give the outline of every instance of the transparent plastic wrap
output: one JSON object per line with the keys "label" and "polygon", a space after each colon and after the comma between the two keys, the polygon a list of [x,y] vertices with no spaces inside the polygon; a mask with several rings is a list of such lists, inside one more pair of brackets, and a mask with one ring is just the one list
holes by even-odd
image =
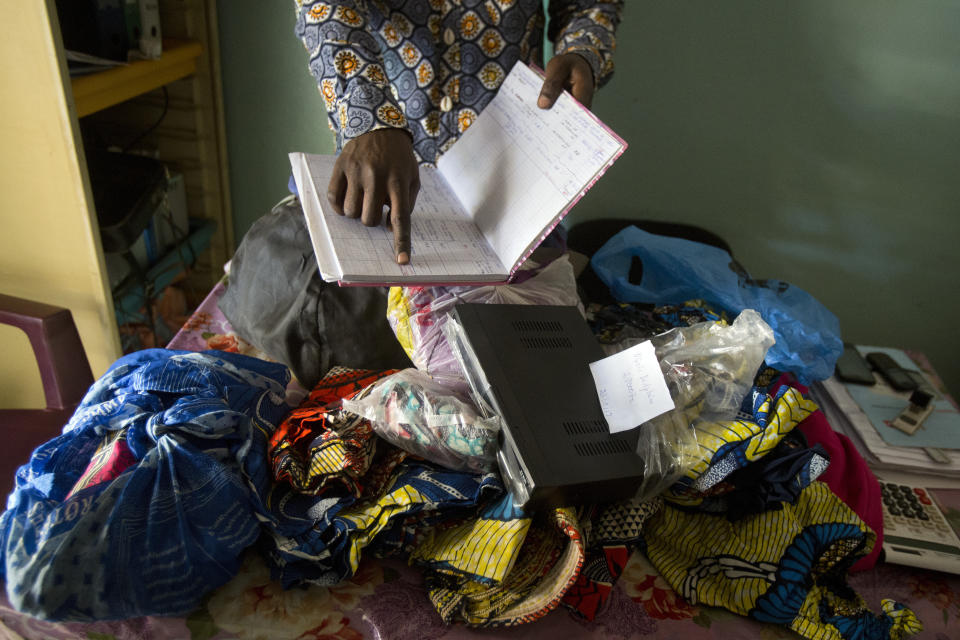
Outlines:
{"label": "transparent plastic wrap", "polygon": [[[773,331],[755,310],[745,309],[730,326],[719,322],[708,322],[672,329],[651,339],[669,390],[676,408],[645,423],[640,428],[637,452],[644,462],[644,478],[637,494],[639,498],[644,499],[660,494],[687,472],[702,457],[694,426],[699,422],[721,422],[733,419],[752,386],[754,378],[768,350],[774,343]],[[643,340],[631,339],[614,345],[607,345],[608,354],[621,351]]]}
{"label": "transparent plastic wrap", "polygon": [[404,450],[450,469],[461,471],[486,472],[494,466],[500,425],[499,417],[482,417],[470,403],[448,387],[430,378],[428,374],[415,369],[405,369],[381,379],[353,398],[343,401],[343,408],[370,421],[376,434]]}
{"label": "transparent plastic wrap", "polygon": [[500,304],[541,304],[577,306],[583,314],[582,304],[578,296],[574,271],[568,257],[564,255],[541,267],[535,265],[530,269],[525,269],[518,274],[518,282],[506,285],[474,287],[464,286],[438,287],[392,287],[389,294],[387,318],[398,340],[417,368],[430,374],[432,378],[456,390],[465,392],[467,388],[458,363],[443,333],[443,328],[448,320],[447,312],[462,302]]}

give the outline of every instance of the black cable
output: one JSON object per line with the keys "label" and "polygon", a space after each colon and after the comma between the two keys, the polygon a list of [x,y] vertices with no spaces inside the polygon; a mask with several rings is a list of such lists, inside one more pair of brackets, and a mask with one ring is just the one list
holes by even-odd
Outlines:
{"label": "black cable", "polygon": [[162,122],[168,113],[169,107],[169,93],[168,89],[165,85],[161,87],[163,93],[164,99],[162,111],[156,122],[143,131],[138,135],[122,149],[122,153],[126,153],[144,138],[156,129]]}
{"label": "black cable", "polygon": [[[189,241],[189,229],[185,231],[178,226],[173,218],[167,193],[165,194],[158,213],[167,224],[174,238],[174,245],[177,251],[179,262],[186,277],[184,280],[188,295],[195,299],[196,292],[190,279],[191,266],[198,261],[198,256]],[[185,256],[184,251],[189,251],[190,260]],[[176,267],[175,262],[170,268]]]}
{"label": "black cable", "polygon": [[[171,210],[166,194],[161,205],[160,215],[167,223],[174,237],[174,241],[177,248],[181,263],[187,268],[191,263],[196,261],[198,257],[191,246],[186,242],[189,236],[189,230],[185,231],[180,228],[173,219]],[[193,260],[188,263],[183,254],[183,248],[189,248]]]}

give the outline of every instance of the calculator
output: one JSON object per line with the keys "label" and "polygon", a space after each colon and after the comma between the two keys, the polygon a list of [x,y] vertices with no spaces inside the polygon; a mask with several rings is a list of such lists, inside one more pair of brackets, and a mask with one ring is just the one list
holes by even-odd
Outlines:
{"label": "calculator", "polygon": [[883,550],[886,562],[960,574],[960,540],[927,488],[881,481],[884,529]]}

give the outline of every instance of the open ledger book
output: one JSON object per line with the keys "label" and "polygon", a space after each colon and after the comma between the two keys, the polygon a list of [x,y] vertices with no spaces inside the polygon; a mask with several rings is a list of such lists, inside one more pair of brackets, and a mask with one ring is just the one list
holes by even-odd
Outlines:
{"label": "open ledger book", "polygon": [[370,285],[486,284],[507,282],[525,260],[626,147],[626,143],[565,92],[550,110],[540,110],[536,105],[543,78],[523,63],[517,63],[492,101],[453,147],[441,157],[436,168],[420,166],[421,188],[411,218],[411,264],[396,264],[392,231],[384,225],[366,228],[359,220],[338,216],[326,200],[327,188],[336,157],[294,153],[289,156],[321,274],[326,281]]}

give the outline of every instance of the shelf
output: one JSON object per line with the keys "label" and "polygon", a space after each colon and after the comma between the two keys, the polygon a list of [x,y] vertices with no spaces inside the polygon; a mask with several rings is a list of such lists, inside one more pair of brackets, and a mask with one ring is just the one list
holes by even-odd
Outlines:
{"label": "shelf", "polygon": [[130,322],[144,322],[144,316],[139,311],[146,303],[148,294],[145,285],[149,285],[150,290],[157,293],[172,283],[177,275],[196,262],[197,256],[207,249],[217,224],[207,219],[191,219],[189,234],[154,264],[147,269],[144,275],[145,282],[139,280],[134,276],[129,277],[112,290],[118,325]]}
{"label": "shelf", "polygon": [[162,56],[157,60],[139,61],[93,74],[75,77],[71,80],[73,95],[78,117],[86,116],[157,88],[194,73],[197,67],[197,61],[203,50],[202,45],[195,41],[164,40]]}

